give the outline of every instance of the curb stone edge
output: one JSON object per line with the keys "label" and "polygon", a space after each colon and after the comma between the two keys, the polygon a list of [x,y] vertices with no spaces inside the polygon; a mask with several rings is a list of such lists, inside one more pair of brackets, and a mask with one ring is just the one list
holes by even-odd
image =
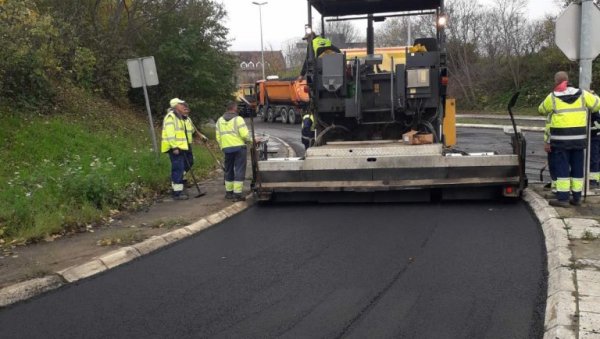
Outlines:
{"label": "curb stone edge", "polygon": [[571,258],[572,254],[568,247],[569,241],[565,223],[559,218],[557,212],[548,203],[545,199],[530,189],[525,189],[523,200],[527,202],[540,224],[544,237],[547,255],[548,286],[544,324],[544,339],[577,339],[578,325],[576,320],[577,308],[577,302],[575,282],[575,271],[570,268],[572,264]]}

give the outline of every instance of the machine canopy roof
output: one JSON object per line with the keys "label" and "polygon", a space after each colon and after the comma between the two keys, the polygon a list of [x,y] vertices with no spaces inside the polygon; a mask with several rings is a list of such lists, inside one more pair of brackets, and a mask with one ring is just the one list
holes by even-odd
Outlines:
{"label": "machine canopy roof", "polygon": [[324,16],[338,16],[353,15],[370,14],[390,12],[417,11],[424,10],[431,10],[436,9],[441,6],[442,0],[310,0],[310,2],[316,9],[320,13]]}

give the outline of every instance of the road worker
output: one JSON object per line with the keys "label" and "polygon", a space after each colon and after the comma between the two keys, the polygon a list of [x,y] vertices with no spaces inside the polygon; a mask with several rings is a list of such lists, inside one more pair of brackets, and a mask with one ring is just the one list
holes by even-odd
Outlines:
{"label": "road worker", "polygon": [[226,193],[225,198],[235,201],[241,201],[246,200],[242,194],[245,175],[247,156],[247,149],[246,144],[251,141],[249,131],[243,118],[238,115],[237,110],[237,105],[234,101],[227,104],[227,111],[218,120],[216,124],[216,139],[225,156],[224,165],[225,175],[225,189]]}
{"label": "road worker", "polygon": [[173,98],[170,102],[170,106],[163,121],[161,147],[161,152],[169,154],[171,165],[171,173],[172,195],[174,200],[187,200],[188,196],[184,190],[186,182],[184,178],[186,173],[190,170],[194,162],[191,144],[192,144],[194,133],[198,133],[205,142],[208,138],[198,131],[196,131],[189,115],[190,110],[186,102],[178,98]]}
{"label": "road worker", "polygon": [[[334,53],[341,53],[340,49],[332,44],[330,40],[324,37],[317,35],[313,32],[311,32],[302,39],[308,41],[312,36],[312,48],[314,52],[315,58],[319,58],[323,55]],[[308,52],[308,46],[306,58],[303,65],[300,78],[306,75],[307,70]]]}
{"label": "road worker", "polygon": [[308,113],[303,116],[302,120],[301,137],[302,142],[306,150],[314,144],[315,134],[316,125],[314,121],[314,117],[312,113]]}
{"label": "road worker", "polygon": [[[549,136],[544,145],[545,152],[552,152],[551,160],[553,161],[556,178],[557,198],[549,201],[552,206],[569,207],[569,203],[573,205],[580,205],[583,187],[584,165],[584,151],[587,146],[587,139],[588,109],[595,111],[600,110],[600,98],[590,92],[573,87],[568,84],[568,74],[562,71],[555,74],[555,87],[553,92],[548,95],[539,107],[539,113],[549,115]],[[569,202],[570,192],[572,192],[572,198]]]}

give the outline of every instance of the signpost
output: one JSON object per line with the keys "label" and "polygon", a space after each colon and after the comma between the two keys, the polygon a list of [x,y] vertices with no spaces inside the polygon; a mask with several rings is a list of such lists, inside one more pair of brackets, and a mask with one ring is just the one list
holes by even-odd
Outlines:
{"label": "signpost", "polygon": [[600,9],[594,5],[593,0],[582,0],[581,3],[572,3],[567,8],[560,16],[556,22],[555,40],[557,45],[570,60],[575,61],[579,60],[580,64],[580,77],[579,88],[590,90],[592,67],[592,62],[600,53],[600,17]]}
{"label": "signpost", "polygon": [[[590,90],[593,60],[597,57],[600,52],[600,15],[600,9],[594,4],[592,0],[581,0],[580,3],[571,3],[558,19],[556,23],[555,36],[556,44],[570,60],[574,61],[579,60],[580,67],[579,80],[579,88],[587,90]],[[588,185],[588,176],[590,160],[590,128],[588,123],[587,130],[587,136],[588,144],[584,164],[584,196],[587,197]]]}
{"label": "signpost", "polygon": [[127,64],[132,88],[136,88],[143,87],[143,89],[148,116],[150,127],[150,132],[153,144],[154,152],[158,155],[159,153],[157,145],[156,134],[154,128],[147,89],[147,86],[153,86],[159,84],[154,58],[153,55],[149,57],[145,57],[132,59],[128,59]]}

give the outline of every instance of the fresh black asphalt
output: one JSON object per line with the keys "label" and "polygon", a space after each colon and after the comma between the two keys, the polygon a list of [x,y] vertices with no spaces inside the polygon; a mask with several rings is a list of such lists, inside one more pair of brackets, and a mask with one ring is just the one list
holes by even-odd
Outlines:
{"label": "fresh black asphalt", "polygon": [[483,203],[388,204],[382,205],[300,205],[256,206],[212,228],[158,252],[95,277],[0,311],[0,337],[5,338],[321,338],[520,338],[541,337],[545,290],[545,252],[539,228],[524,203],[507,204]]}

